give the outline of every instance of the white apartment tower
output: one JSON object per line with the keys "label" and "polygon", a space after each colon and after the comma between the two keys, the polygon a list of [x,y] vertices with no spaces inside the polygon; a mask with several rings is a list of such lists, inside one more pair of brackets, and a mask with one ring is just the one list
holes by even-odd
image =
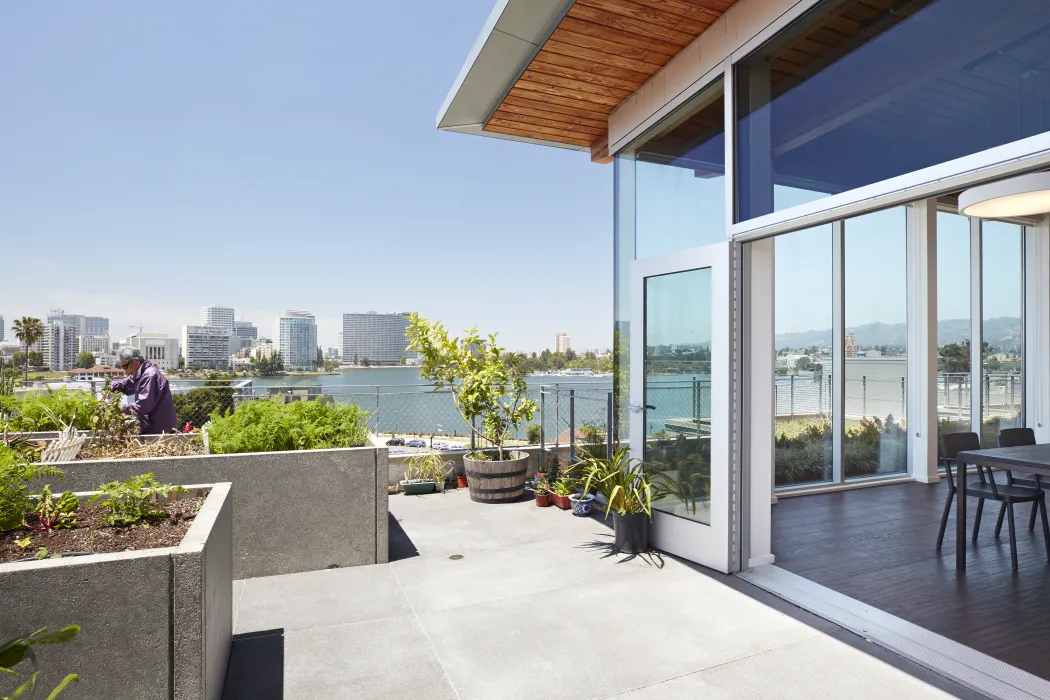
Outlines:
{"label": "white apartment tower", "polygon": [[230,367],[231,345],[231,335],[222,328],[210,326],[184,326],[182,333],[182,348],[186,366],[211,369],[220,368],[226,368]]}
{"label": "white apartment tower", "polygon": [[565,333],[557,333],[555,339],[555,352],[564,353],[571,349],[571,344],[569,335]]}
{"label": "white apartment tower", "polygon": [[234,333],[234,308],[212,305],[201,308],[201,325],[221,329],[230,334]]}
{"label": "white apartment tower", "polygon": [[285,370],[309,370],[317,368],[317,329],[314,315],[308,311],[296,310],[285,310],[274,324],[274,335],[278,349],[281,353]]}
{"label": "white apartment tower", "polygon": [[367,359],[370,364],[387,365],[399,365],[403,359],[414,359],[416,354],[408,349],[408,342],[406,332],[409,322],[410,313],[379,314],[375,312],[367,313],[343,313],[342,350],[342,358],[344,362],[359,364]]}
{"label": "white apartment tower", "polygon": [[53,321],[49,319],[39,340],[32,349],[36,349],[42,354],[44,363],[53,371],[66,371],[75,367],[77,362],[79,351],[79,325],[58,320]]}

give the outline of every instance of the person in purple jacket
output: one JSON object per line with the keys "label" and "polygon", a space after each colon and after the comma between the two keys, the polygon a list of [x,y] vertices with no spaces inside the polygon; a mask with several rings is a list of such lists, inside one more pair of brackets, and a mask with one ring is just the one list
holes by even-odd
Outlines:
{"label": "person in purple jacket", "polygon": [[134,348],[123,348],[118,352],[117,366],[129,375],[127,379],[111,382],[111,390],[135,397],[130,403],[123,405],[122,410],[126,413],[135,413],[140,425],[140,433],[144,435],[174,432],[178,430],[176,411],[169,386],[168,381],[156,366],[143,358],[140,351]]}

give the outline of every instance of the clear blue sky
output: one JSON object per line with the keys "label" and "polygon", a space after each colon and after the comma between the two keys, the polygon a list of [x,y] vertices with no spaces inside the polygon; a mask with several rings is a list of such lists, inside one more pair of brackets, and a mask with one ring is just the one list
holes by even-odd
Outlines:
{"label": "clear blue sky", "polygon": [[0,231],[5,260],[0,307],[7,329],[16,315],[44,316],[49,308],[111,317],[114,338],[141,322],[150,331],[177,333],[183,324],[198,322],[201,305],[230,305],[266,332],[282,308],[303,308],[318,314],[320,343],[334,346],[342,311],[419,311],[456,329],[475,324],[513,348],[529,350],[552,346],[555,332],[569,332],[576,348],[611,345],[612,167],[594,165],[581,153],[435,131],[435,115],[492,6],[493,0],[381,3],[312,0],[298,3],[236,0],[159,3],[63,1],[47,3],[2,3],[0,18]]}

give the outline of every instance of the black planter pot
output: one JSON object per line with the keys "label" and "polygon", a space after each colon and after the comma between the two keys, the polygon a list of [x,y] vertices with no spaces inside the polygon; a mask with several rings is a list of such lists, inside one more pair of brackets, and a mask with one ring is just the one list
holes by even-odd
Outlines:
{"label": "black planter pot", "polygon": [[644,513],[621,515],[614,512],[614,523],[615,545],[617,551],[624,554],[638,554],[643,553],[648,550],[649,528],[649,517]]}

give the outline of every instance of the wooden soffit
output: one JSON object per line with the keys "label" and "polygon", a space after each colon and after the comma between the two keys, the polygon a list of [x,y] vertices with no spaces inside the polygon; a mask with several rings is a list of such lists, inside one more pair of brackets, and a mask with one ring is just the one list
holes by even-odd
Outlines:
{"label": "wooden soffit", "polygon": [[576,0],[485,124],[485,131],[589,148],[595,162],[609,162],[608,143],[608,115],[735,4],[737,0]]}

